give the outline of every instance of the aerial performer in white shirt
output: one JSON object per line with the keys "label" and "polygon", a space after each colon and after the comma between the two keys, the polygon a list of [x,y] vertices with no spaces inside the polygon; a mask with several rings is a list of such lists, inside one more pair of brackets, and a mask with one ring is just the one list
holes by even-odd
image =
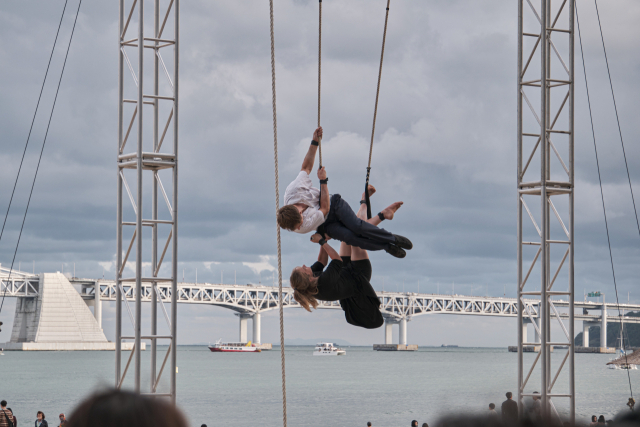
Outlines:
{"label": "aerial performer in white shirt", "polygon": [[[318,142],[322,137],[322,127],[318,127],[313,134],[313,140],[303,161],[301,171],[293,182],[287,187],[284,197],[285,206],[281,207],[277,214],[277,221],[281,228],[303,234],[320,229],[312,238],[317,244],[322,237],[331,238],[365,250],[384,250],[395,257],[402,258],[406,256],[405,249],[412,249],[413,245],[410,240],[405,237],[393,234],[377,226],[381,221],[393,219],[395,212],[402,206],[403,202],[395,202],[370,219],[366,220],[358,218],[346,201],[338,194],[330,195],[327,184],[328,180],[325,168],[320,168],[317,174],[320,181],[320,189],[313,187],[309,175],[314,165]],[[368,186],[369,195],[373,194],[376,189],[372,186]]]}

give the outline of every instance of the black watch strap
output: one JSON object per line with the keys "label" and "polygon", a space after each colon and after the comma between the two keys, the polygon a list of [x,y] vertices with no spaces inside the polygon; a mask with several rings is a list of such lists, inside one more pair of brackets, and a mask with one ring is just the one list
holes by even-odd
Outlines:
{"label": "black watch strap", "polygon": [[381,212],[380,212],[377,214],[381,221],[384,221],[385,219],[384,214]]}
{"label": "black watch strap", "polygon": [[318,242],[320,246],[322,246],[327,243],[326,239],[323,237],[318,241],[320,242]]}
{"label": "black watch strap", "polygon": [[319,142],[314,140],[312,140],[311,145],[316,146],[320,145],[319,144]]}
{"label": "black watch strap", "polygon": [[323,179],[321,179],[320,182],[321,186],[323,184],[327,184],[329,179],[327,178]]}
{"label": "black watch strap", "polygon": [[361,206],[362,204],[366,204],[366,200],[361,200],[360,202]]}

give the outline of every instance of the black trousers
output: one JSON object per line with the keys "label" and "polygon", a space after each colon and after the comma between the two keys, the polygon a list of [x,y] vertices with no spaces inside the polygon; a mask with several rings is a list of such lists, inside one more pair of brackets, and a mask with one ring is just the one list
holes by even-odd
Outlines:
{"label": "black trousers", "polygon": [[331,196],[330,205],[330,210],[324,225],[325,232],[332,238],[344,242],[349,245],[358,247],[362,249],[374,251],[388,249],[389,245],[395,243],[395,238],[392,233],[371,224],[358,218],[347,202],[343,200],[339,194],[335,194]]}

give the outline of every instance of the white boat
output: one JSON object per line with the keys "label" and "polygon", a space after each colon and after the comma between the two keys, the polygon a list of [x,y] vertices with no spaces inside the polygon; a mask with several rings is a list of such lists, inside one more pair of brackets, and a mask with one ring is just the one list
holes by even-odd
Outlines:
{"label": "white boat", "polygon": [[624,357],[626,352],[621,348],[616,350],[616,357],[611,359],[607,365],[609,369],[622,370],[637,370],[637,365],[631,363],[610,363],[614,361],[618,361],[622,362],[622,360],[626,361]]}
{"label": "white boat", "polygon": [[213,345],[208,346],[211,352],[241,352],[245,353],[250,352],[261,352],[261,349],[254,344],[250,341],[247,343],[224,343],[219,340]]}
{"label": "white boat", "polygon": [[312,356],[333,356],[346,355],[346,351],[337,347],[332,343],[317,343]]}

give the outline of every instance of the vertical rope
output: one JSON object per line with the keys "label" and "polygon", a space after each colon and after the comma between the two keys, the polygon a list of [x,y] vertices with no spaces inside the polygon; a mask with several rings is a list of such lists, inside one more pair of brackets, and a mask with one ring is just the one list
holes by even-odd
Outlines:
{"label": "vertical rope", "polygon": [[[321,54],[322,32],[322,0],[319,0],[319,26],[318,49],[318,95],[317,118],[317,127],[320,127],[321,117]],[[319,164],[319,168],[322,168],[322,154],[321,143],[322,137],[318,138]]]}
{"label": "vertical rope", "polygon": [[[622,319],[623,316],[620,307],[617,288],[617,284],[611,246],[605,202],[603,192],[602,182],[599,164],[599,160],[596,142],[594,126],[588,84],[581,34],[579,23],[579,18],[577,6],[577,2],[574,3],[576,18],[583,68],[583,72],[585,77],[585,83],[588,105],[596,162],[598,174],[601,197],[609,252],[614,286],[616,297],[616,303],[619,317]],[[621,344],[625,359],[625,363],[628,363],[626,347],[624,336],[624,323],[621,321],[622,340]],[[633,393],[629,370],[627,369],[628,382],[630,391],[631,399],[633,399]],[[606,348],[606,343],[603,344]]]}
{"label": "vertical rope", "polygon": [[[0,305],[0,312],[1,312],[7,292],[18,250],[31,201],[40,166],[48,135],[60,88],[66,65],[67,60],[74,34],[82,0],[80,0],[78,6],[75,17],[62,68],[55,94],[43,141],[30,192],[17,241],[8,277],[6,283],[5,290]],[[61,18],[61,23],[64,16],[64,9]],[[55,41],[54,45],[53,49],[55,49]],[[65,10],[66,8],[66,1],[65,3]]]}
{"label": "vertical rope", "polygon": [[390,0],[387,1],[385,20],[382,45],[380,60],[376,94],[374,112],[369,154],[366,179],[365,190],[364,190],[367,209],[367,218],[371,219],[371,207],[368,189],[372,157],[372,153],[376,123],[377,113],[382,71],[385,46],[388,21]]}
{"label": "vertical rope", "polygon": [[[1,241],[8,217],[21,171],[32,131],[39,106],[39,105],[48,74],[53,54],[54,54],[55,48],[64,16],[67,4],[67,0],[65,2],[59,24],[48,63],[38,99],[32,120],[32,121],[21,160],[12,191],[2,227],[0,231],[0,241]],[[7,284],[2,298],[2,302],[0,302],[0,313],[8,290],[8,281],[11,276],[13,268],[13,262],[7,280]]]}
{"label": "vertical rope", "polygon": [[[283,427],[287,426],[286,380],[285,369],[285,356],[284,333],[283,310],[282,271],[281,242],[280,228],[276,221],[277,239],[278,263],[278,289],[279,311],[280,333],[281,365],[282,390],[283,406]],[[274,31],[274,23],[273,0],[270,0],[270,28],[271,52],[272,99],[273,124],[274,144],[275,185],[275,200],[276,214],[279,209],[279,183],[278,160],[277,127],[276,100],[275,54]]]}

